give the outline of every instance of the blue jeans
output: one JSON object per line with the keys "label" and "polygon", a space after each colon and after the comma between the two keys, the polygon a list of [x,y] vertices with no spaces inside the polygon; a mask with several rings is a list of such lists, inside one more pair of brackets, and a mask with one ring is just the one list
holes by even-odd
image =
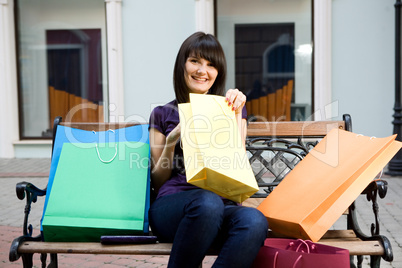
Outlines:
{"label": "blue jeans", "polygon": [[165,196],[158,199],[152,204],[149,212],[151,228],[161,241],[168,242],[174,242],[169,260],[168,267],[172,268],[176,267],[185,268],[198,267],[209,249],[213,248],[221,251],[212,267],[242,267],[246,268],[250,267],[267,235],[268,227],[267,220],[261,212],[254,208],[232,205],[225,205],[218,195],[209,191],[201,189],[195,189]]}

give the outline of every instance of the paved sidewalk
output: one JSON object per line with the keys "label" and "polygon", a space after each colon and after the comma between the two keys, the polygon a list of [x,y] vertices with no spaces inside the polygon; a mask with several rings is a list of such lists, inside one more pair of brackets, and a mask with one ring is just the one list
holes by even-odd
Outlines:
{"label": "paved sidewalk", "polygon": [[[8,256],[9,248],[13,239],[21,235],[22,229],[25,200],[18,200],[15,193],[15,184],[22,181],[27,181],[32,183],[39,188],[44,188],[47,183],[47,175],[49,171],[50,163],[49,159],[0,159],[0,183],[2,191],[0,198],[0,268],[15,267],[22,267],[22,263],[21,259],[11,264],[8,260]],[[389,185],[386,198],[378,201],[380,209],[381,233],[389,238],[393,247],[394,257],[394,261],[389,263],[382,260],[381,267],[385,267],[402,268],[402,234],[401,230],[402,222],[402,177],[386,177]],[[85,255],[59,254],[59,267],[96,267],[100,268],[143,267],[166,267],[168,256],[137,256],[115,255]],[[371,203],[367,202],[364,196],[360,196],[356,203],[358,208],[361,227],[368,234],[370,226],[373,221]],[[38,233],[40,220],[43,207],[44,198],[39,198],[38,202],[33,204],[30,216],[30,222],[34,229],[34,235]],[[215,257],[206,257],[202,267],[211,267]],[[346,221],[343,217],[335,223],[333,228],[344,228]],[[39,254],[34,254],[34,267],[40,267]],[[369,267],[369,258],[365,258],[363,267]]]}

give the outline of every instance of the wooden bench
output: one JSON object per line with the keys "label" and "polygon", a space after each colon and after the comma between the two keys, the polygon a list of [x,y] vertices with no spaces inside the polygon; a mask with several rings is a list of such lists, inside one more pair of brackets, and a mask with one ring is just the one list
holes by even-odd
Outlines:
{"label": "wooden bench", "polygon": [[[325,135],[333,128],[339,128],[351,131],[351,119],[349,115],[343,115],[343,121],[272,122],[249,122],[247,139],[246,143],[247,151],[260,191],[242,205],[255,206],[273,190],[287,174],[318,142]],[[17,197],[22,200],[26,197],[26,205],[23,229],[23,235],[15,239],[12,243],[9,257],[10,261],[15,261],[22,257],[24,267],[32,267],[32,257],[34,253],[40,253],[43,267],[45,267],[46,255],[50,253],[50,262],[49,267],[57,267],[57,254],[112,254],[155,255],[170,255],[171,244],[167,243],[132,245],[104,245],[100,243],[86,243],[42,242],[42,236],[32,237],[32,226],[28,224],[28,218],[32,202],[36,202],[37,198],[46,194],[46,190],[42,190],[27,182],[17,183]],[[371,235],[364,234],[358,224],[355,204],[353,203],[345,214],[348,220],[344,230],[329,230],[319,242],[324,244],[348,249],[350,251],[352,267],[361,267],[364,255],[370,255],[370,267],[380,267],[381,257],[386,261],[393,261],[393,255],[391,245],[388,239],[380,233],[377,197],[384,198],[387,191],[387,182],[379,179],[372,182],[362,193],[367,196],[367,201],[372,202],[374,222],[371,227]],[[130,123],[111,124],[103,123],[62,123],[60,118],[56,118],[53,133],[59,124],[72,127],[88,130],[102,131],[130,126]]]}

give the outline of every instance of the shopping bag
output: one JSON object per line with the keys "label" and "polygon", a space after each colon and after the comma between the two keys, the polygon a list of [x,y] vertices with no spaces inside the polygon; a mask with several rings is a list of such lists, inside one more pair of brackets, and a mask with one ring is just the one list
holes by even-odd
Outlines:
{"label": "shopping bag", "polygon": [[321,267],[330,268],[350,268],[349,250],[315,243],[310,241],[286,239],[274,238],[269,238],[265,240],[264,245],[260,250],[251,268],[323,268]]}
{"label": "shopping bag", "polygon": [[190,94],[190,103],[179,104],[179,112],[181,131],[181,140],[185,164],[187,181],[192,184],[204,189],[214,192],[223,197],[236,202],[242,202],[259,190],[245,150],[242,144],[240,133],[238,129],[235,114],[227,104],[222,96],[195,94]]}
{"label": "shopping bag", "polygon": [[[149,166],[149,144],[137,142],[114,142],[110,143],[64,143],[55,175],[47,206],[42,222],[44,241],[75,242],[99,242],[102,235],[130,235],[143,233],[147,191],[147,181]],[[117,154],[122,150],[124,154]]]}
{"label": "shopping bag", "polygon": [[[42,222],[47,206],[48,201],[52,187],[59,160],[62,147],[66,143],[99,143],[125,141],[134,141],[149,144],[149,139],[148,124],[140,124],[138,125],[112,130],[100,131],[90,131],[68,127],[60,125],[57,128],[55,139],[53,144],[51,165],[50,168],[47,189],[41,223],[41,231],[43,230],[42,226]],[[150,204],[150,171],[148,171],[147,195],[145,207],[145,211],[144,233],[149,233],[149,228],[148,211]],[[125,153],[120,149],[119,154]]]}
{"label": "shopping bag", "polygon": [[302,161],[294,168],[262,203],[257,207],[266,217],[272,230],[289,237],[307,239],[317,242],[361,193],[399,150],[402,143],[395,141],[396,135],[384,138],[367,137],[339,129],[335,129],[330,131]]}

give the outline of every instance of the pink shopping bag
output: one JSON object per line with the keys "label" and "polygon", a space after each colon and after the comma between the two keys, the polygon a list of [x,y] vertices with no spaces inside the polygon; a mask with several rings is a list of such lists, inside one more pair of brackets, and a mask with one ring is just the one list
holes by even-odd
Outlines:
{"label": "pink shopping bag", "polygon": [[339,268],[350,267],[349,250],[315,243],[308,240],[301,240],[274,238],[269,238],[265,240],[264,245],[260,250],[253,264],[252,268],[323,268],[321,267],[330,268]]}

